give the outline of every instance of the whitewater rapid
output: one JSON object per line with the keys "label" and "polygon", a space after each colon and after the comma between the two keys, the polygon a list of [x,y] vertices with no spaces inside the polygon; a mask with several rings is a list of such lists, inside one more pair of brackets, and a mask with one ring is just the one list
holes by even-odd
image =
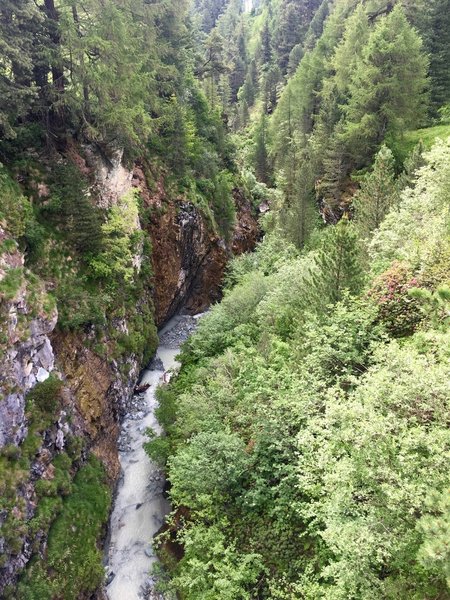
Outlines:
{"label": "whitewater rapid", "polygon": [[[154,581],[150,574],[152,564],[157,560],[152,547],[152,539],[164,523],[165,517],[170,510],[170,506],[163,493],[165,483],[163,473],[150,460],[144,450],[143,445],[148,439],[145,433],[148,427],[160,434],[161,430],[155,416],[155,410],[158,404],[155,395],[156,387],[163,382],[164,373],[177,368],[176,356],[179,351],[179,345],[188,335],[193,327],[191,317],[175,317],[160,333],[160,344],[152,368],[144,372],[140,385],[151,384],[144,395],[138,409],[127,416],[123,422],[119,448],[122,473],[117,490],[110,522],[109,542],[106,554],[107,572],[109,580],[106,590],[108,600],[140,600],[148,595],[154,585]],[[185,326],[190,318],[191,325]]]}

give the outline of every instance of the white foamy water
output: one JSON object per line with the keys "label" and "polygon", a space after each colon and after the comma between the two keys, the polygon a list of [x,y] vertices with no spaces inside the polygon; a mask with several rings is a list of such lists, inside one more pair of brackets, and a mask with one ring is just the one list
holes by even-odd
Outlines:
{"label": "white foamy water", "polygon": [[146,391],[140,413],[128,415],[122,425],[122,450],[119,455],[123,474],[119,483],[110,522],[110,539],[107,555],[109,570],[115,576],[106,588],[108,600],[139,600],[143,598],[142,591],[149,582],[151,566],[156,560],[152,547],[152,539],[164,523],[164,519],[170,509],[170,505],[163,495],[164,480],[161,472],[150,460],[142,447],[146,440],[145,430],[149,427],[160,433],[160,428],[156,420],[154,412],[158,404],[155,395],[156,388],[163,379],[164,372],[177,366],[175,358],[179,351],[176,340],[170,339],[165,346],[164,335],[170,335],[173,329],[180,326],[181,317],[175,317],[164,329],[161,333],[162,342],[157,352],[157,357],[163,362],[164,370],[151,371],[147,369],[140,384],[150,383],[150,388]]}

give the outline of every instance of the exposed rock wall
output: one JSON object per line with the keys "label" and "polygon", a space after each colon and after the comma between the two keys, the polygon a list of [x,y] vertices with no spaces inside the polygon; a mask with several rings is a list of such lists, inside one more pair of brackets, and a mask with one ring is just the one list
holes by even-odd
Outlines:
{"label": "exposed rock wall", "polygon": [[[34,553],[45,548],[47,532],[45,527],[32,530],[26,526],[36,513],[38,502],[36,483],[41,480],[52,481],[55,475],[52,461],[57,454],[66,449],[68,440],[78,440],[85,450],[93,451],[103,462],[112,482],[118,477],[120,469],[117,452],[118,424],[130,398],[141,367],[135,356],[128,356],[120,363],[103,359],[90,349],[90,333],[77,334],[57,332],[56,328],[58,315],[55,308],[43,309],[48,299],[42,284],[35,284],[36,289],[30,289],[29,279],[25,276],[23,255],[0,226],[0,243],[8,242],[6,251],[0,252],[0,285],[13,275],[18,280],[13,289],[10,284],[0,298],[1,323],[0,366],[0,459],[1,463],[0,500],[0,598],[4,588],[14,583],[17,575]],[[30,424],[26,412],[26,395],[37,383],[46,381],[53,372],[63,383],[60,406],[42,434],[40,445],[30,458],[27,467],[15,460],[15,448],[22,450],[22,446],[29,433]],[[115,328],[126,327],[126,323],[116,323]],[[81,453],[79,465],[85,452]]]}
{"label": "exposed rock wall", "polygon": [[[52,460],[73,439],[81,440],[84,450],[74,464],[73,470],[82,462],[88,449],[103,461],[113,486],[119,474],[117,442],[121,417],[125,414],[142,366],[135,355],[130,354],[116,360],[99,355],[95,350],[95,331],[63,332],[57,328],[57,312],[48,301],[44,282],[37,284],[37,289],[31,290],[25,273],[24,256],[10,239],[9,250],[0,252],[0,285],[12,270],[20,274],[17,290],[0,296],[1,321],[0,358],[0,456],[9,447],[19,447],[26,437],[29,424],[25,413],[26,394],[39,382],[45,381],[53,371],[63,382],[62,399],[57,414],[42,436],[42,443],[16,487],[16,495],[18,506],[17,523],[28,523],[35,513],[37,504],[36,483],[43,478],[50,480],[54,477]],[[144,290],[142,302],[148,302],[152,294],[155,305],[157,325],[161,325],[183,307],[194,313],[202,311],[220,298],[220,285],[226,265],[231,255],[253,249],[258,237],[258,227],[249,204],[237,189],[234,193],[237,210],[237,221],[231,240],[227,244],[215,233],[200,210],[186,199],[175,199],[167,197],[162,178],[152,191],[147,184],[143,169],[137,165],[133,171],[123,166],[120,152],[108,158],[91,147],[81,149],[69,144],[66,155],[92,182],[90,194],[100,208],[109,209],[134,187],[139,189],[143,200],[151,215],[147,228],[152,241],[153,290]],[[27,527],[18,527],[15,547],[0,533],[0,551],[3,557],[0,567],[0,597],[5,586],[13,584],[18,574],[35,552],[44,551],[47,533],[44,528],[31,535]],[[15,507],[13,502],[0,509],[0,526],[6,523]],[[113,323],[115,331],[127,331],[127,322],[125,318]],[[0,245],[9,237],[0,225]],[[136,264],[140,264],[141,257],[136,257]]]}
{"label": "exposed rock wall", "polygon": [[136,167],[134,171],[133,185],[139,189],[145,204],[151,212],[150,222],[148,228],[152,241],[152,263],[154,275],[154,294],[156,323],[160,326],[178,312],[182,307],[193,313],[201,312],[221,298],[221,284],[226,266],[232,255],[252,250],[255,246],[259,235],[259,228],[251,206],[240,190],[233,191],[237,213],[235,226],[230,241],[226,242],[216,234],[199,208],[184,198],[177,199],[169,198],[165,195],[163,182],[159,181],[154,192],[149,191],[142,168]]}
{"label": "exposed rock wall", "polygon": [[24,274],[24,256],[0,225],[0,243],[9,242],[8,249],[0,253],[0,282],[17,277],[16,290],[10,289],[0,297],[0,312],[2,340],[0,350],[3,354],[0,358],[0,448],[10,444],[20,445],[26,434],[26,425],[24,416],[25,404],[25,394],[39,381],[45,381],[54,367],[54,355],[49,336],[56,326],[57,314],[56,308],[47,315],[36,302],[30,303],[28,286]]}

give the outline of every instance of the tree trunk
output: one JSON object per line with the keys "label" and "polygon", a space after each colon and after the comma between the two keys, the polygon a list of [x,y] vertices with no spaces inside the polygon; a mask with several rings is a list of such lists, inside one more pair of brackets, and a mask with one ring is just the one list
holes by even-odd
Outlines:
{"label": "tree trunk", "polygon": [[46,14],[50,21],[50,25],[49,32],[50,40],[55,50],[55,57],[52,61],[51,69],[54,88],[59,95],[64,93],[64,72],[62,67],[56,57],[58,55],[61,42],[61,37],[59,29],[59,16],[53,0],[44,0]]}

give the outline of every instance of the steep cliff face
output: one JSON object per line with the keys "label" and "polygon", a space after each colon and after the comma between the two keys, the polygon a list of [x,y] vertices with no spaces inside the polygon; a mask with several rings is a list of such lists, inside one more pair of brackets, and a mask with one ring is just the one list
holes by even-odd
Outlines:
{"label": "steep cliff face", "polygon": [[[0,261],[1,356],[0,362],[0,594],[14,583],[16,578],[33,554],[45,552],[49,521],[40,516],[40,504],[43,498],[60,494],[57,457],[70,456],[63,470],[69,469],[64,476],[71,478],[83,462],[89,450],[101,460],[112,483],[120,473],[117,452],[118,423],[132,394],[141,366],[136,356],[131,354],[119,361],[103,359],[90,349],[90,333],[63,333],[57,330],[58,314],[42,283],[34,280],[24,268],[24,256],[4,229],[0,228],[0,242],[2,250]],[[29,400],[28,393],[38,388],[46,392],[38,402]],[[49,382],[58,380],[62,382],[55,398],[50,397],[53,389]],[[125,323],[115,323],[115,328],[126,327]]]}
{"label": "steep cliff face", "polygon": [[[27,270],[24,256],[11,236],[0,225],[0,308],[1,312],[0,403],[0,548],[0,592],[14,587],[17,577],[33,555],[45,555],[48,531],[55,515],[41,516],[42,499],[49,497],[57,503],[61,494],[69,493],[70,481],[91,452],[102,462],[112,487],[120,472],[117,447],[120,419],[126,412],[142,367],[142,354],[127,346],[117,353],[117,339],[129,339],[131,330],[136,327],[127,314],[112,316],[104,330],[94,325],[71,331],[58,326],[58,312],[51,293],[56,281],[43,281]],[[258,227],[249,204],[238,190],[234,192],[237,214],[236,226],[229,242],[225,243],[213,230],[205,215],[186,198],[172,198],[166,193],[163,179],[150,191],[142,167],[124,167],[120,151],[106,157],[93,146],[80,148],[73,144],[67,147],[65,158],[90,180],[89,196],[101,211],[108,211],[134,188],[139,190],[142,201],[150,216],[145,227],[151,238],[152,284],[139,290],[133,313],[145,321],[155,304],[155,321],[159,326],[182,308],[198,313],[220,297],[220,284],[227,262],[232,254],[252,249],[257,241]],[[132,260],[137,271],[145,267],[146,256],[139,244]],[[142,223],[137,218],[130,228],[140,236]],[[31,400],[30,390],[45,390]],[[48,195],[45,183],[36,185]]]}
{"label": "steep cliff face", "polygon": [[29,281],[25,278],[24,259],[16,244],[0,225],[0,268],[1,348],[3,355],[1,362],[0,383],[3,397],[0,403],[0,448],[12,444],[19,445],[26,436],[25,407],[25,395],[36,383],[46,380],[54,367],[54,353],[48,336],[54,330],[57,320],[57,310],[53,307],[44,308],[45,291],[40,284],[33,290]]}
{"label": "steep cliff face", "polygon": [[227,263],[233,254],[239,254],[251,250],[255,247],[259,233],[258,223],[252,211],[252,206],[239,189],[233,191],[237,214],[234,228],[230,241],[226,242],[214,231],[201,210],[186,198],[169,198],[165,192],[164,184],[161,179],[153,192],[149,190],[142,167],[135,167],[133,175],[133,185],[139,189],[145,205],[150,212],[150,221],[147,226],[152,242],[152,264],[154,275],[155,322],[160,326],[182,308],[195,314],[203,311],[209,306],[220,299],[220,289],[223,276]]}
{"label": "steep cliff face", "polygon": [[[41,285],[33,286],[25,276],[24,257],[14,240],[0,226],[0,322],[1,326],[0,401],[0,550],[1,557],[0,570],[0,591],[13,580],[16,572],[25,565],[32,553],[32,546],[24,525],[32,516],[36,505],[35,482],[38,477],[47,474],[48,461],[43,447],[34,456],[32,461],[25,465],[16,464],[19,448],[29,437],[29,431],[25,396],[37,383],[46,381],[54,368],[55,358],[49,336],[54,329],[57,321],[57,313],[54,307],[44,308],[46,299],[45,291]],[[53,438],[54,444],[62,449],[64,424],[62,418],[52,432],[48,431],[48,436]]]}

